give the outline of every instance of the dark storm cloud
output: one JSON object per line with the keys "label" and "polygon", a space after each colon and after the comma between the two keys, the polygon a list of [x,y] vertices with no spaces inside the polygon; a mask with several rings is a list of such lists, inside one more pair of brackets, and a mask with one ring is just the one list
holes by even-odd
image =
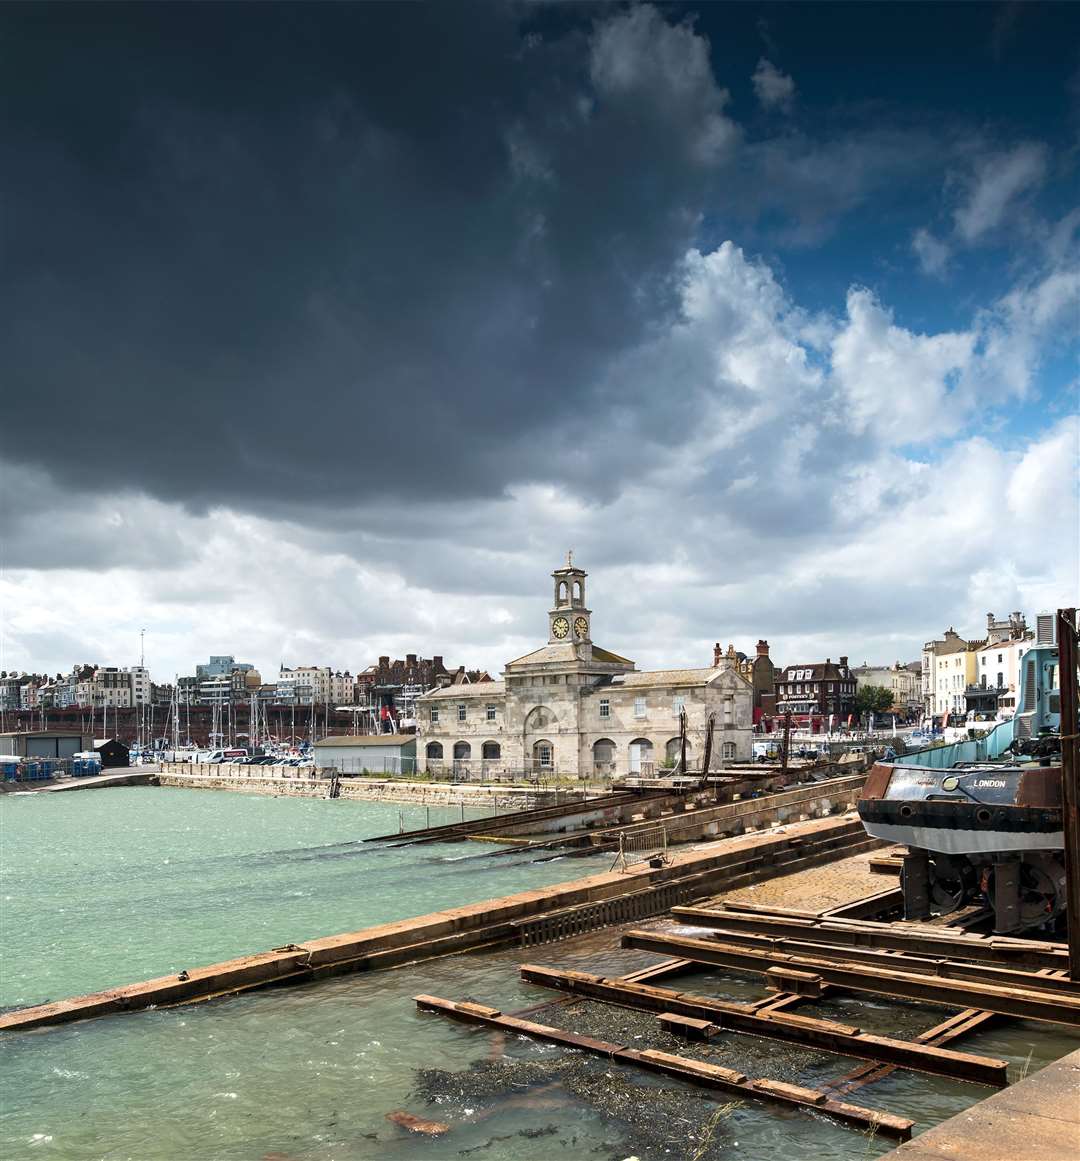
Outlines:
{"label": "dark storm cloud", "polygon": [[[7,9],[3,15],[6,124],[3,132],[5,423],[7,454],[39,461],[65,483],[88,489],[141,488],[200,507],[225,501],[256,508],[318,500],[330,505],[383,495],[497,494],[510,480],[543,476],[594,421],[595,387],[610,359],[672,310],[671,268],[693,237],[708,185],[735,138],[702,41],[648,9],[560,19],[560,28],[524,27],[519,9],[483,5],[383,6],[146,6]],[[622,462],[594,428],[595,455],[568,459],[567,469],[601,487]]]}

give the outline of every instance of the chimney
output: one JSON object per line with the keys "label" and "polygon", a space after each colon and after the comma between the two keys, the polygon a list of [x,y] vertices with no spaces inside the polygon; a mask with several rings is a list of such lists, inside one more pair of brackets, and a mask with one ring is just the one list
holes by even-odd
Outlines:
{"label": "chimney", "polygon": [[434,670],[439,671],[444,670],[443,657],[440,655],[435,655],[432,659],[432,666]]}
{"label": "chimney", "polygon": [[767,640],[759,639],[756,646],[756,654],[760,657],[769,657],[769,646]]}
{"label": "chimney", "polygon": [[831,658],[827,657],[825,663],[827,665],[831,664]]}
{"label": "chimney", "polygon": [[409,667],[415,667],[417,662],[417,654],[406,654],[406,662]]}
{"label": "chimney", "polygon": [[716,642],[714,645],[714,649],[713,666],[715,667],[719,666],[722,658],[722,649],[720,643]]}
{"label": "chimney", "polygon": [[848,663],[848,658],[846,655],[842,655],[839,660],[841,667],[847,667]]}

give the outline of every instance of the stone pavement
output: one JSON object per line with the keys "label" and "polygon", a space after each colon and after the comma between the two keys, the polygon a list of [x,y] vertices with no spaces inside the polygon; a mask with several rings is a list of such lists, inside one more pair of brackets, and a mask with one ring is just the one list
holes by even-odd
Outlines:
{"label": "stone pavement", "polygon": [[1080,1050],[1046,1067],[1026,1079],[982,1101],[881,1157],[878,1161],[1076,1161],[1080,1156]]}
{"label": "stone pavement", "polygon": [[771,879],[764,882],[718,894],[710,901],[697,904],[703,906],[726,901],[748,903],[816,912],[856,901],[896,885],[898,881],[895,876],[871,872],[869,865],[870,857],[881,857],[882,850],[859,854],[831,863]]}

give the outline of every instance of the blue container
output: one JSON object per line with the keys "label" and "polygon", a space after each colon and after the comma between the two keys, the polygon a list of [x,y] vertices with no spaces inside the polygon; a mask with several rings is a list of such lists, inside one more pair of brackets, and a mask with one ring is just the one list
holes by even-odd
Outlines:
{"label": "blue container", "polygon": [[19,772],[19,762],[17,758],[0,758],[0,775],[4,781],[17,781]]}

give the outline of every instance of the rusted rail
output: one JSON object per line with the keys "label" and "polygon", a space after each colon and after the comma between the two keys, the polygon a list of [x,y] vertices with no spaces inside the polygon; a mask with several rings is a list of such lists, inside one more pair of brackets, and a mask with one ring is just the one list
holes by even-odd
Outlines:
{"label": "rusted rail", "polygon": [[1063,993],[1080,997],[1080,982],[1071,981],[1064,972],[1046,971],[1030,971],[984,963],[973,963],[952,958],[886,949],[867,948],[848,944],[808,940],[797,936],[775,936],[738,928],[735,924],[715,930],[714,938],[724,944],[754,949],[786,956],[822,956],[852,964],[923,973],[936,978],[971,981],[1019,989]]}
{"label": "rusted rail", "polygon": [[704,927],[749,930],[757,933],[830,944],[889,949],[927,955],[941,954],[950,958],[996,964],[1000,966],[1066,970],[1068,966],[1067,948],[1063,944],[996,936],[978,936],[962,932],[950,933],[947,929],[852,920],[818,919],[779,913],[751,912],[695,906],[677,906],[672,913],[680,920]]}
{"label": "rusted rail", "polygon": [[760,1010],[746,1005],[673,989],[628,982],[577,971],[564,971],[525,963],[519,970],[523,981],[632,1008],[675,1014],[719,1024],[722,1029],[816,1047],[833,1053],[999,1087],[1006,1084],[1006,1060],[949,1051],[899,1039],[868,1034],[851,1025],[805,1017],[774,1009]]}
{"label": "rusted rail", "polygon": [[976,1007],[1004,1015],[1040,1020],[1080,1027],[1080,996],[1006,987],[976,981],[948,979],[921,973],[831,959],[821,955],[798,955],[638,930],[624,934],[622,946],[692,959],[713,965],[765,974],[770,967],[778,966],[816,973],[824,982],[847,989],[922,1001],[960,1008]]}
{"label": "rusted rail", "polygon": [[761,1078],[751,1079],[739,1072],[701,1061],[653,1050],[639,1050],[502,1014],[500,1010],[473,1003],[457,1003],[429,995],[414,996],[419,1010],[434,1012],[461,1021],[503,1030],[605,1057],[616,1063],[631,1065],[694,1085],[754,1100],[766,1100],[813,1110],[849,1124],[901,1140],[910,1139],[914,1122],[909,1119],[837,1100],[817,1090]]}

